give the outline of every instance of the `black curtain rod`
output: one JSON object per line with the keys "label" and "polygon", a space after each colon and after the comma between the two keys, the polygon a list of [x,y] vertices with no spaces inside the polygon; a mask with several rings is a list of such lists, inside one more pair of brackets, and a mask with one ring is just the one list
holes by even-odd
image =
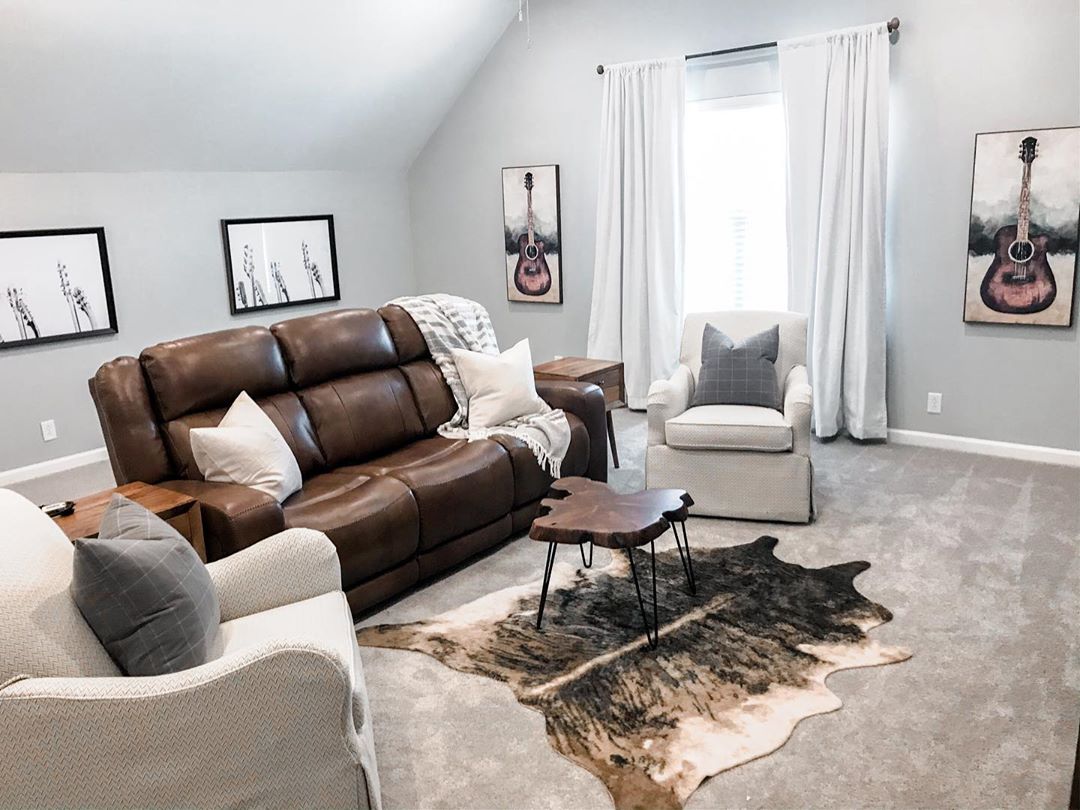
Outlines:
{"label": "black curtain rod", "polygon": [[[689,54],[684,57],[686,61],[703,58],[759,50],[777,47],[778,43],[777,41],[763,43],[698,53]],[[897,31],[900,26],[900,21],[898,17],[893,17],[887,24],[887,28],[890,33]],[[599,64],[596,68],[597,74],[603,74],[605,69],[603,64]]]}

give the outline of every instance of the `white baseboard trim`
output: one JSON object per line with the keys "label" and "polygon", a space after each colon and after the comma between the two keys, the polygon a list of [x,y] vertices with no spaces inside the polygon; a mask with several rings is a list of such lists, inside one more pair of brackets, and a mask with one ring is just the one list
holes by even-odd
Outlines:
{"label": "white baseboard trim", "polygon": [[108,461],[108,455],[105,446],[94,449],[42,462],[0,472],[0,487],[5,487],[26,481],[64,472],[81,467]]}
{"label": "white baseboard trim", "polygon": [[926,447],[987,455],[1074,467],[1080,467],[1080,451],[1042,446],[1022,444],[910,430],[889,428],[888,439],[891,443]]}

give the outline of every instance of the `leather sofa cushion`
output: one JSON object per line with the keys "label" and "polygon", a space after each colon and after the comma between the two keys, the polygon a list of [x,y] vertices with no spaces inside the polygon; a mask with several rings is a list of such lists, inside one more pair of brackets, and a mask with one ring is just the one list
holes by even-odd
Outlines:
{"label": "leather sofa cushion", "polygon": [[425,340],[414,320],[404,309],[395,305],[388,305],[379,309],[378,313],[384,321],[391,335],[397,350],[399,363],[403,364],[411,361],[431,357]]}
{"label": "leather sofa cushion", "polygon": [[362,372],[397,366],[397,352],[387,327],[376,311],[364,309],[343,309],[284,321],[273,325],[270,330],[280,343],[292,382],[299,387],[308,387],[328,380]]}
{"label": "leather sofa cushion", "polygon": [[424,427],[408,384],[402,372],[396,368],[364,373],[329,381],[300,391],[300,398],[311,420],[328,465],[332,468],[365,460],[400,447],[424,434]]}
{"label": "leather sofa cushion", "polygon": [[[258,403],[282,435],[296,459],[302,474],[306,478],[324,467],[325,461],[316,439],[314,429],[308,416],[295,393],[288,392],[264,398]],[[192,480],[202,480],[202,476],[194,460],[190,445],[190,429],[217,426],[226,412],[226,407],[186,415],[164,424],[165,439],[179,475]]]}
{"label": "leather sofa cushion", "polygon": [[434,362],[430,360],[417,360],[404,365],[400,368],[407,380],[417,405],[426,433],[434,433],[440,425],[450,420],[456,412],[457,407],[450,389]]}
{"label": "leather sofa cushion", "polygon": [[792,450],[792,430],[781,413],[771,408],[756,406],[728,405],[708,405],[693,407],[665,423],[666,445],[680,449],[724,450],[745,450],[763,452],[786,452]]}
{"label": "leather sofa cushion", "polygon": [[277,341],[267,328],[252,326],[164,342],[146,349],[139,356],[163,421],[172,420],[189,413],[228,407],[243,390],[255,399],[288,390],[289,383],[284,360]]}
{"label": "leather sofa cushion", "polygon": [[341,564],[343,587],[350,588],[415,556],[418,548],[419,519],[416,502],[406,485],[391,477],[373,478],[360,474],[338,470],[321,474],[306,481],[302,489],[286,500],[283,505],[286,526],[316,529],[325,533],[337,548]]}
{"label": "leather sofa cushion", "polygon": [[[505,448],[509,453],[514,472],[514,480],[515,492],[513,505],[515,509],[538,498],[546,496],[553,480],[551,476],[541,469],[532,451],[520,440],[507,435],[497,435],[492,438]],[[588,433],[583,422],[575,414],[566,413],[571,430],[571,442],[561,470],[563,476],[575,476],[584,474],[588,465],[590,454],[590,442]]]}
{"label": "leather sofa cushion", "polygon": [[434,436],[417,441],[382,457],[346,470],[374,476],[392,476],[410,487],[419,509],[421,551],[431,549],[446,541],[486,525],[508,514],[512,508],[514,493],[513,470],[508,452],[496,441],[484,440],[469,442]]}

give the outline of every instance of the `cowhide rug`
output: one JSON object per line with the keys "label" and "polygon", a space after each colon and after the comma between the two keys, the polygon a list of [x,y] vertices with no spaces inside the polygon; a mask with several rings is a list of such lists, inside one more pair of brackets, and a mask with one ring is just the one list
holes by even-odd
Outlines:
{"label": "cowhide rug", "polygon": [[[783,745],[800,719],[838,709],[842,701],[825,686],[826,677],[837,670],[900,662],[911,656],[903,649],[882,645],[867,636],[868,630],[891,619],[891,612],[856,592],[852,578],[870,566],[868,562],[850,562],[814,570],[784,562],[772,554],[778,540],[765,536],[752,543],[728,548],[693,549],[698,596],[690,596],[676,549],[656,553],[661,645],[649,651],[625,553],[617,552],[608,568],[587,570],[563,562],[555,565],[541,632],[535,626],[541,581],[502,590],[433,618],[409,624],[375,626],[358,631],[359,644],[426,652],[454,669],[507,682],[520,703],[543,712],[553,749],[600,777],[618,808],[679,808],[705,778],[771,752]],[[647,554],[636,551],[646,608],[651,592]],[[561,548],[560,556],[580,561],[577,548]],[[545,550],[537,543],[538,570]]]}

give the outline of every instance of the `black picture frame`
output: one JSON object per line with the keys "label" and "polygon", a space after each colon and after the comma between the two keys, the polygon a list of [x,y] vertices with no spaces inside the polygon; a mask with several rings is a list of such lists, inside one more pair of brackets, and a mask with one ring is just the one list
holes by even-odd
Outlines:
{"label": "black picture frame", "polygon": [[[221,219],[221,226],[231,315],[238,315],[310,304],[333,302],[341,300],[334,222],[334,217],[330,214],[314,215]],[[246,296],[246,288],[242,286],[243,279],[238,279],[234,271],[233,244],[230,229],[240,226],[262,226],[279,224],[325,222],[327,231],[326,251],[329,255],[332,289],[329,294],[315,295],[315,284],[322,286],[322,281],[312,281],[306,252],[301,258],[290,253],[289,260],[294,263],[301,261],[313,294],[303,297],[288,295],[286,300],[280,300],[281,287],[275,287],[275,297],[279,300],[270,300],[269,290],[261,288],[259,293],[265,302],[261,304],[255,304],[256,297],[255,290],[257,285],[252,284],[252,304],[247,306],[241,304],[242,296]]]}
{"label": "black picture frame", "polygon": [[[107,247],[105,227],[91,227],[0,231],[0,305],[16,324],[18,338],[8,339],[8,329],[0,330],[0,350],[118,334],[118,326]],[[57,250],[42,256],[42,272],[58,271],[56,298],[64,300],[62,305],[51,296],[46,299],[38,293],[37,300],[26,300],[26,293],[5,274],[4,240],[49,238],[67,236],[96,236],[98,265],[93,271],[95,278],[100,275],[100,289],[94,289],[88,297],[80,284],[72,284],[63,254],[57,257]],[[57,307],[69,313],[75,327],[73,331],[39,334],[46,322],[41,319],[42,309],[50,316]],[[109,325],[82,330],[81,324],[84,319],[94,325],[91,304],[94,299],[103,302]],[[36,337],[24,337],[26,330],[38,332]],[[78,296],[82,296],[83,306],[77,304]],[[34,306],[38,306],[37,315],[33,315]],[[17,309],[20,299],[24,308]]]}
{"label": "black picture frame", "polygon": [[[535,164],[501,167],[502,189],[504,245],[504,257],[506,278],[507,302],[514,303],[560,305],[564,303],[563,246],[563,234],[561,224],[561,187],[560,164]],[[517,180],[527,172],[538,174],[549,169],[552,173],[554,212],[548,212],[548,218],[554,220],[556,249],[552,252],[549,247],[547,256],[557,256],[557,265],[552,272],[552,288],[546,293],[535,297],[516,287],[514,270],[510,269],[512,240],[520,237],[510,222],[520,213],[522,191]],[[514,196],[508,196],[508,186],[510,182],[514,183]]]}
{"label": "black picture frame", "polygon": [[[963,323],[980,327],[1029,326],[1051,329],[1071,329],[1075,324],[1077,289],[1080,285],[1080,204],[1077,208],[1076,230],[1073,266],[1071,270],[1067,321],[1058,323],[1042,321],[1031,316],[1017,315],[1010,320],[1005,317],[978,317],[973,311],[979,309],[971,289],[973,282],[971,262],[973,256],[977,218],[976,207],[976,174],[979,168],[979,150],[980,138],[990,138],[994,136],[1008,136],[1017,143],[1025,137],[1037,133],[1071,131],[1080,135],[1080,126],[1062,126],[1036,127],[1011,130],[995,130],[975,133],[973,141],[971,183],[970,188],[967,249],[965,253],[967,264],[964,275],[965,285],[963,300]],[[1080,184],[1080,177],[1072,179]]]}

